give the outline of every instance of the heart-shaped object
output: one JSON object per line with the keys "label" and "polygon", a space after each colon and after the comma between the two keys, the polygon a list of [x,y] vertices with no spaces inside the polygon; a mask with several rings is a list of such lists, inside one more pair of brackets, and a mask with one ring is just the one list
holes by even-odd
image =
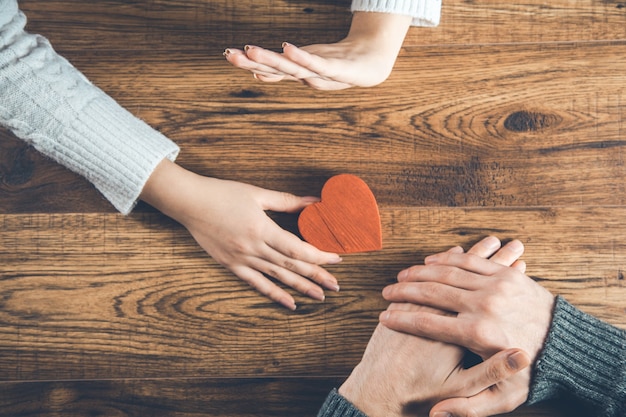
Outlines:
{"label": "heart-shaped object", "polygon": [[298,220],[299,231],[304,239],[319,249],[325,251],[343,254],[378,250],[382,249],[382,237],[380,217],[375,197],[365,182],[357,176],[346,174],[342,174],[332,177],[326,182],[321,192],[321,201],[306,207],[301,213]]}

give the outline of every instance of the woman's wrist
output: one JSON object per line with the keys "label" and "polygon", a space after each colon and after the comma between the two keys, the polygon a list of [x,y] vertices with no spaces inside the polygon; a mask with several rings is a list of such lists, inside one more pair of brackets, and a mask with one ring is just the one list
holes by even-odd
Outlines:
{"label": "woman's wrist", "polygon": [[189,193],[193,191],[193,185],[198,178],[198,175],[181,167],[168,159],[164,159],[153,172],[146,183],[140,195],[140,199],[154,207],[163,213],[179,221],[188,200]]}
{"label": "woman's wrist", "polygon": [[403,15],[373,12],[354,12],[350,29],[348,34],[344,41],[361,47],[366,48],[370,51],[383,56],[392,56],[394,60],[400,49],[411,23],[411,17]]}

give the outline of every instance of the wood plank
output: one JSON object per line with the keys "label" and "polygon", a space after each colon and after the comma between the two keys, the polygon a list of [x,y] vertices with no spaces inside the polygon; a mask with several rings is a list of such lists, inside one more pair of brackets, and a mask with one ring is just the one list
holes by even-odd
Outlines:
{"label": "wood plank", "polygon": [[28,380],[186,377],[346,376],[357,363],[385,304],[380,295],[381,288],[394,281],[396,271],[421,261],[425,255],[446,249],[453,244],[467,245],[490,233],[505,239],[518,237],[527,244],[528,274],[541,278],[542,285],[563,295],[580,308],[615,325],[626,328],[624,270],[626,266],[626,245],[621,238],[626,232],[624,208],[447,209],[406,207],[382,210],[384,249],[379,252],[346,256],[343,264],[329,268],[338,278],[343,290],[320,303],[296,296],[299,308],[294,314],[270,303],[207,257],[181,227],[155,214],[136,214],[127,218],[111,214],[9,215],[0,216],[0,277],[2,284],[0,302],[0,376],[3,381]]}
{"label": "wood plank", "polygon": [[[122,104],[182,145],[181,164],[201,174],[253,183],[259,186],[302,194],[317,194],[328,177],[343,171],[359,175],[370,185],[382,206],[399,205],[442,206],[550,206],[624,203],[624,181],[614,181],[626,175],[623,152],[626,93],[622,74],[626,72],[626,42],[555,45],[518,45],[407,49],[391,78],[379,88],[319,93],[294,84],[261,84],[235,73],[225,75],[228,63],[195,55],[179,54],[164,62],[159,55],[86,54],[75,63]],[[33,202],[41,200],[45,211],[103,211],[112,210],[80,179],[48,164],[37,170],[41,160],[6,132],[2,134],[0,209],[1,213],[32,212]],[[80,202],[84,195],[92,201]]]}
{"label": "wood plank", "polygon": [[[198,172],[300,194],[317,194],[328,177],[343,172],[358,174],[370,184],[381,205],[384,248],[381,252],[346,256],[343,264],[330,268],[343,287],[320,304],[297,295],[298,311],[287,312],[258,295],[207,256],[181,226],[142,204],[131,216],[122,217],[85,181],[41,155],[0,128],[0,415],[20,416],[150,415],[159,416],[233,415],[248,416],[314,415],[330,388],[339,384],[358,361],[385,304],[379,292],[399,270],[455,243],[466,247],[487,234],[524,240],[529,274],[588,313],[626,329],[624,190],[624,145],[626,46],[626,8],[623,1],[561,0],[506,4],[489,0],[444,0],[441,26],[431,29],[411,28],[391,78],[378,88],[319,93],[293,83],[263,84],[227,64],[221,55],[224,47],[254,43],[278,49],[283,39],[300,45],[339,40],[350,27],[349,1],[230,1],[19,0],[29,19],[29,30],[47,35],[58,50],[125,106],[182,145],[180,163]],[[517,411],[512,416],[581,416],[590,414],[563,400]],[[284,227],[295,232],[295,215],[272,215]]]}
{"label": "wood plank", "polygon": [[[174,379],[34,382],[14,383],[1,383],[0,406],[4,413],[13,417],[37,416],[42,417],[77,417],[102,415],[121,417],[131,416],[186,417],[238,416],[245,417],[315,416],[329,391],[340,384],[339,380],[328,378],[312,378],[220,379]],[[564,402],[551,402],[531,407],[523,407],[507,415],[511,417],[584,417],[583,412],[573,404]]]}
{"label": "wood plank", "polygon": [[[172,0],[129,2],[121,0],[102,0],[89,2],[88,8],[79,0],[50,1],[20,0],[21,7],[30,19],[29,30],[49,37],[60,51],[98,49],[119,49],[185,50],[206,53],[220,53],[227,47],[240,47],[249,43],[277,49],[284,40],[300,45],[334,42],[344,37],[349,27],[351,17],[348,0],[321,2],[276,0],[260,2],[254,0],[233,2],[222,0],[208,2]],[[406,39],[405,45],[439,45],[594,41],[626,39],[626,8],[623,1],[611,0],[600,2],[589,0],[555,0],[548,4],[539,0],[532,0],[519,4],[488,0],[471,1],[451,0],[443,2],[441,25],[436,28],[412,28]]]}

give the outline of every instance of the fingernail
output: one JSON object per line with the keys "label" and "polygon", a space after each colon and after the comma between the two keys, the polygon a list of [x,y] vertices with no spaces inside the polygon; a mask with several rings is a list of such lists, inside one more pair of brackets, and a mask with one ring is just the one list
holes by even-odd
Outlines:
{"label": "fingernail", "polygon": [[511,354],[507,357],[507,363],[511,370],[517,370],[522,368],[523,357],[524,353],[518,351]]}
{"label": "fingernail", "polygon": [[244,51],[245,51],[247,52],[250,48],[251,50],[251,46],[249,45],[245,45],[244,47]]}
{"label": "fingernail", "polygon": [[336,258],[328,262],[328,264],[332,265],[337,264],[342,262],[342,258],[338,256]]}
{"label": "fingernail", "polygon": [[494,236],[489,236],[483,240],[483,244],[485,248],[490,250],[494,250],[500,247],[501,243],[499,239]]}
{"label": "fingernail", "polygon": [[391,289],[389,287],[385,287],[382,292],[383,297],[386,298],[390,295]]}
{"label": "fingernail", "polygon": [[284,48],[288,46],[289,46],[291,45],[287,42],[283,42],[282,44],[282,48]]}
{"label": "fingernail", "polygon": [[510,242],[507,245],[509,248],[510,249],[516,252],[523,251],[524,248],[522,242],[518,240],[514,240]]}
{"label": "fingernail", "polygon": [[313,196],[305,196],[303,197],[302,198],[303,202],[304,202],[308,204],[315,203],[320,201],[320,198]]}
{"label": "fingernail", "polygon": [[228,57],[231,53],[230,49],[225,49],[224,53],[223,51],[223,56]]}
{"label": "fingernail", "polygon": [[379,320],[382,322],[387,321],[389,319],[390,313],[387,311],[383,311],[379,316]]}
{"label": "fingernail", "polygon": [[435,254],[426,257],[424,263],[426,264],[431,263],[435,263],[439,260],[440,256],[439,254]]}
{"label": "fingernail", "polygon": [[408,269],[407,271],[406,269],[399,272],[397,278],[400,281],[406,279],[408,275]]}
{"label": "fingernail", "polygon": [[453,417],[452,414],[451,414],[447,412],[436,412],[431,416],[434,417]]}
{"label": "fingernail", "polygon": [[335,292],[339,292],[340,288],[340,286],[335,282],[330,281],[325,284],[325,287],[330,290]]}
{"label": "fingernail", "polygon": [[306,293],[309,297],[315,299],[319,301],[324,301],[325,297],[325,296],[322,290],[320,289],[311,289],[306,292]]}
{"label": "fingernail", "polygon": [[287,308],[292,311],[295,311],[297,307],[294,301],[290,299],[284,299],[280,301],[281,304]]}

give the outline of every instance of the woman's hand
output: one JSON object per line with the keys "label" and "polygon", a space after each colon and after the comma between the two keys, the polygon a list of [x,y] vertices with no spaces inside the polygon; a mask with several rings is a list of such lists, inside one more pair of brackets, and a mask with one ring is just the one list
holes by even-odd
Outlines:
{"label": "woman's hand", "polygon": [[363,12],[355,12],[349,33],[346,38],[336,43],[310,45],[299,48],[288,43],[283,43],[283,53],[281,54],[256,46],[247,45],[243,51],[229,47],[224,53],[227,60],[235,66],[252,72],[257,79],[268,82],[274,82],[284,80],[298,80],[318,90],[337,90],[352,87],[370,87],[381,83],[387,79],[390,74],[412,19],[408,16],[385,13]]}
{"label": "woman's hand", "polygon": [[184,225],[202,248],[218,262],[223,265],[262,294],[292,310],[296,308],[295,299],[265,276],[270,276],[306,295],[317,300],[325,299],[322,287],[335,291],[339,290],[337,280],[319,265],[339,263],[341,259],[338,255],[321,251],[280,227],[266,215],[265,210],[281,212],[297,212],[318,199],[311,197],[297,197],[291,194],[268,190],[242,183],[200,176],[184,169],[170,161],[164,160],[151,175],[140,198]]}

